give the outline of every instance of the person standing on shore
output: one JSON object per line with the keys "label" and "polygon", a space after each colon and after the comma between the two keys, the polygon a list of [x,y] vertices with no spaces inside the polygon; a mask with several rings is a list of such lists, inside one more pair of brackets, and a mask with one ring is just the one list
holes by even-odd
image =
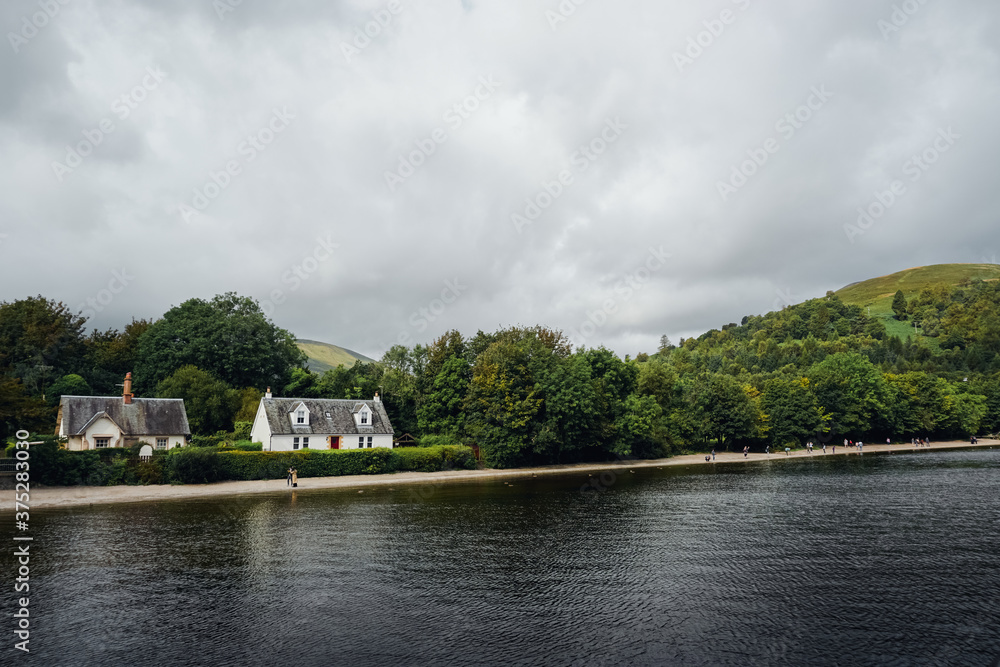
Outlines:
{"label": "person standing on shore", "polygon": [[857,447],[859,455],[862,454],[863,442],[858,440]]}
{"label": "person standing on shore", "polygon": [[287,486],[291,486],[292,485],[293,469],[290,467],[287,472],[286,484]]}
{"label": "person standing on shore", "polygon": [[711,450],[712,461],[714,462],[716,457],[716,450],[713,448],[712,452]]}
{"label": "person standing on shore", "polygon": [[826,454],[826,442],[823,442],[822,444],[822,448],[823,454]]}
{"label": "person standing on shore", "polygon": [[747,444],[744,448],[743,453],[744,453],[744,457],[747,458],[749,447]]}
{"label": "person standing on shore", "polygon": [[291,468],[291,483],[292,487],[297,487],[297,469],[293,468]]}

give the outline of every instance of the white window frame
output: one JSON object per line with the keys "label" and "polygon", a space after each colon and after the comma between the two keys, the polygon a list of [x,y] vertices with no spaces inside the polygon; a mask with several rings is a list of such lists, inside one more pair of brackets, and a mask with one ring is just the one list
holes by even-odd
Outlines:
{"label": "white window frame", "polygon": [[367,410],[362,410],[360,414],[360,423],[363,425],[368,425],[368,415],[369,417]]}
{"label": "white window frame", "polygon": [[298,436],[294,436],[293,439],[293,450],[299,450],[300,440]]}
{"label": "white window frame", "polygon": [[368,435],[367,440],[367,448],[372,448],[373,444],[373,437]]}
{"label": "white window frame", "polygon": [[296,411],[296,422],[298,425],[302,425],[306,423],[306,412],[304,408],[301,408]]}
{"label": "white window frame", "polygon": [[[111,436],[98,436],[94,435],[94,445],[95,449],[102,448],[109,448],[111,444]],[[102,441],[106,441],[102,446],[101,441]]]}
{"label": "white window frame", "polygon": [[302,441],[302,448],[304,449],[308,449],[309,447],[309,437],[307,436],[303,436]]}
{"label": "white window frame", "polygon": [[364,436],[359,436],[359,441],[358,448],[363,448],[364,446]]}
{"label": "white window frame", "polygon": [[168,448],[168,438],[162,438],[156,437],[156,450],[164,450]]}

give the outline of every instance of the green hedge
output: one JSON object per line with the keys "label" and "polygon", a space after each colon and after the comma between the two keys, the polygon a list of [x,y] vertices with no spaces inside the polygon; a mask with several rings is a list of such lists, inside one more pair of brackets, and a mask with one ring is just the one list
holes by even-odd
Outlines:
{"label": "green hedge", "polygon": [[475,469],[476,463],[472,449],[464,446],[448,445],[432,447],[412,447],[400,448],[393,450],[399,460],[396,470],[427,472],[449,469]]}
{"label": "green hedge", "polygon": [[258,452],[229,451],[218,453],[225,479],[238,480],[276,479],[285,477],[289,468],[295,467],[300,477],[315,477],[389,473],[395,470],[393,450],[384,448],[326,451]]}
{"label": "green hedge", "polygon": [[433,471],[451,469],[474,469],[475,462],[471,448],[461,446],[392,449],[380,448],[350,450],[303,450],[287,452],[244,451],[235,448],[199,447],[174,448],[166,452],[156,452],[150,461],[141,461],[127,449],[72,451],[59,448],[54,441],[31,447],[32,480],[44,485],[93,485],[185,483],[194,484],[234,480],[282,479],[286,476],[288,468],[295,467],[300,477],[316,477],[391,473],[397,471]]}

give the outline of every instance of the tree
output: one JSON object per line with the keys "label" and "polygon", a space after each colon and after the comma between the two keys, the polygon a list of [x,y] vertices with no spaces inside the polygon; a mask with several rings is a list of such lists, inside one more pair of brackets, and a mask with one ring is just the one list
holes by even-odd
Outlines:
{"label": "tree", "polygon": [[595,385],[591,377],[591,367],[584,355],[579,353],[564,358],[555,354],[540,353],[532,356],[530,366],[536,390],[542,401],[532,436],[533,452],[547,462],[559,462],[569,459],[577,458],[583,449],[599,447],[601,443],[597,431],[599,419]]}
{"label": "tree", "polygon": [[449,356],[444,362],[433,381],[430,391],[417,409],[418,426],[421,434],[437,434],[457,436],[464,423],[463,403],[471,376],[471,368],[464,358],[457,356]]}
{"label": "tree", "polygon": [[40,295],[9,303],[0,301],[0,374],[21,379],[27,392],[34,395],[42,395],[49,382],[66,374],[77,372],[83,365],[85,350],[83,335],[84,318],[73,314],[64,303],[46,299]]}
{"label": "tree", "polygon": [[906,319],[907,302],[902,290],[897,290],[894,296],[892,304],[892,309],[895,315],[895,319],[902,321]]}
{"label": "tree", "polygon": [[139,342],[139,358],[135,375],[138,388],[146,391],[184,366],[195,365],[232,386],[264,389],[268,386],[283,387],[291,381],[292,369],[303,366],[306,357],[298,348],[291,333],[274,325],[263,313],[255,300],[231,292],[214,297],[210,302],[195,298],[169,310],[142,335]]}
{"label": "tree", "polygon": [[761,411],[759,394],[750,387],[742,385],[737,379],[727,375],[714,374],[701,378],[692,395],[693,406],[703,437],[717,439],[720,448],[728,450],[730,444],[736,441],[758,438],[763,433],[765,426],[764,416]]}
{"label": "tree", "polygon": [[127,372],[135,372],[138,358],[140,338],[152,324],[151,320],[133,320],[121,332],[111,328],[103,332],[94,330],[85,342],[87,347],[85,377],[98,395],[113,394]]}
{"label": "tree", "polygon": [[68,374],[58,379],[49,386],[46,396],[46,402],[51,406],[55,406],[59,404],[62,395],[81,396],[88,396],[93,394],[91,387],[84,378],[76,374]]}
{"label": "tree", "polygon": [[54,412],[42,399],[28,395],[19,379],[7,377],[0,375],[0,428],[3,436],[10,436],[20,429],[28,430],[32,432],[46,430],[51,432]]}
{"label": "tree", "polygon": [[890,395],[886,382],[881,373],[868,358],[855,352],[839,352],[829,356],[810,370],[808,375],[820,405],[831,415],[831,428],[836,434],[861,436],[874,430],[885,430],[889,427],[887,416]]}
{"label": "tree", "polygon": [[506,337],[486,348],[477,358],[466,400],[468,415],[468,431],[481,448],[482,454],[487,465],[505,468],[523,464],[529,452],[530,436],[534,420],[542,404],[529,370],[530,342]]}
{"label": "tree", "polygon": [[817,434],[825,431],[829,416],[824,413],[810,387],[808,378],[801,377],[793,378],[777,377],[765,382],[762,394],[761,406],[768,419],[769,432],[772,444],[776,447],[782,447],[790,443],[800,443]]}
{"label": "tree", "polygon": [[184,400],[190,427],[193,433],[206,435],[221,431],[228,431],[232,429],[235,415],[243,404],[241,392],[233,390],[228,384],[214,377],[209,373],[192,365],[185,365],[158,384],[156,393],[159,398],[180,398]]}

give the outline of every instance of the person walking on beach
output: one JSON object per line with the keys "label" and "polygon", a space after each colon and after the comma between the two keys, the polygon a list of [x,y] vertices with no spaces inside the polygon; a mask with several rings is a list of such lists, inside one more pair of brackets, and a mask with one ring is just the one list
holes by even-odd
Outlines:
{"label": "person walking on beach", "polygon": [[292,486],[293,469],[290,467],[287,472],[286,485],[288,486]]}
{"label": "person walking on beach", "polygon": [[858,440],[857,447],[859,455],[862,454],[863,442]]}
{"label": "person walking on beach", "polygon": [[770,448],[768,444],[765,448],[765,452],[769,457],[769,450]]}
{"label": "person walking on beach", "polygon": [[743,451],[745,459],[747,457],[749,449],[748,445],[746,446],[745,446]]}
{"label": "person walking on beach", "polygon": [[293,468],[291,468],[291,483],[292,487],[297,487],[297,469]]}
{"label": "person walking on beach", "polygon": [[826,454],[826,442],[823,442],[822,444],[822,448],[823,454]]}
{"label": "person walking on beach", "polygon": [[715,449],[713,447],[713,450],[711,452],[712,461],[715,461],[716,453]]}

